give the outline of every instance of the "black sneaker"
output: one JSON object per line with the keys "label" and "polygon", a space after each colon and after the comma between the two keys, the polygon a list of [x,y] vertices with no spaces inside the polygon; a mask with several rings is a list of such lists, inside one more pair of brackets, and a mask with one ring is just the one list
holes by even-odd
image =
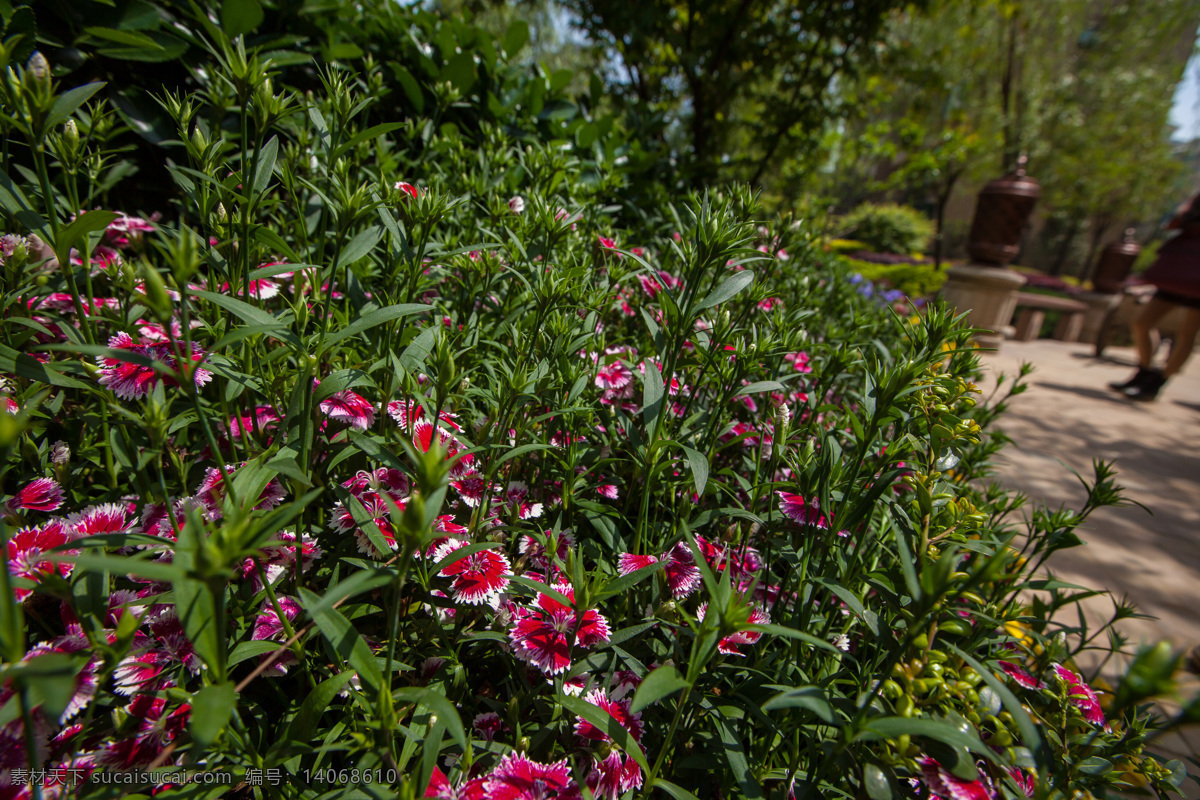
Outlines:
{"label": "black sneaker", "polygon": [[1108,384],[1109,388],[1118,392],[1123,392],[1140,384],[1151,371],[1145,368],[1139,366],[1134,375],[1124,382],[1113,382]]}
{"label": "black sneaker", "polygon": [[1147,374],[1142,381],[1124,390],[1123,394],[1130,399],[1138,401],[1153,401],[1167,381],[1160,369],[1147,370]]}

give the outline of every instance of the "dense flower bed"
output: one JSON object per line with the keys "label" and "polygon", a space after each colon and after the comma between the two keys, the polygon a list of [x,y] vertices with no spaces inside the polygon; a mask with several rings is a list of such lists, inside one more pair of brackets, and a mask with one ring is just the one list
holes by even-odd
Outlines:
{"label": "dense flower bed", "polygon": [[1021,502],[979,481],[1003,439],[987,429],[1003,402],[980,406],[967,334],[940,308],[905,318],[811,246],[803,225],[762,219],[750,193],[729,189],[615,219],[614,153],[486,135],[470,147],[453,131],[422,135],[414,122],[368,126],[374,83],[330,70],[322,97],[272,90],[266,64],[219,39],[220,60],[202,97],[165,96],[189,162],[172,166],[180,201],[157,218],[92,208],[93,159],[107,159],[103,107],[82,105],[90,91],[60,91],[38,57],[6,74],[4,110],[13,134],[4,154],[4,403],[0,418],[7,559],[0,616],[0,796],[109,796],[118,791],[94,778],[116,770],[231,771],[238,787],[179,782],[162,796],[388,796],[457,798],[935,796],[1068,796],[1138,781],[1167,791],[1183,773],[1142,752],[1152,719],[1136,703],[1167,690],[1175,659],[1163,648],[1141,652],[1120,687],[1100,696],[1071,660],[1094,640],[1051,619],[1075,598],[1066,586],[1032,576],[1092,510],[1120,499],[1102,464],[1082,511],[1034,512],[1019,539],[1012,519]]}

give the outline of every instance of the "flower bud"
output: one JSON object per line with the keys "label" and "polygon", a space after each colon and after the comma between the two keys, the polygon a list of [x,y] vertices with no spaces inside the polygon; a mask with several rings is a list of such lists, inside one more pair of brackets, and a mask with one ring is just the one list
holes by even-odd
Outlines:
{"label": "flower bud", "polygon": [[45,56],[36,50],[30,57],[26,65],[26,73],[30,77],[40,86],[48,86],[50,79],[50,65]]}
{"label": "flower bud", "polygon": [[511,198],[508,202],[509,209],[514,214],[518,215],[522,214],[525,209],[525,200],[519,195]]}
{"label": "flower bud", "polygon": [[79,144],[79,134],[77,125],[74,119],[68,119],[64,126],[63,133],[64,138],[72,153]]}
{"label": "flower bud", "polygon": [[216,216],[218,221],[223,222],[227,221],[228,217],[228,213],[223,204],[219,202],[216,211]]}
{"label": "flower bud", "polygon": [[50,457],[52,463],[58,465],[66,463],[70,457],[70,447],[64,442],[60,440],[54,443],[50,449]]}

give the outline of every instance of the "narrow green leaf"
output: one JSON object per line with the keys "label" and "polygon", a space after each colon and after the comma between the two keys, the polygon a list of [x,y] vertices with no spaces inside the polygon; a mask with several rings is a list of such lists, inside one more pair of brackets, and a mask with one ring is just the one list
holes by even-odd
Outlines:
{"label": "narrow green leaf", "polygon": [[710,709],[721,741],[724,746],[725,757],[735,779],[741,787],[743,795],[750,800],[761,800],[764,796],[760,785],[749,767],[745,748],[720,708],[713,706],[705,699],[701,704]]}
{"label": "narrow green leaf", "polygon": [[642,681],[635,693],[631,706],[631,711],[635,713],[689,686],[680,671],[673,665],[666,665],[657,668]]}
{"label": "narrow green leaf", "polygon": [[765,711],[790,708],[803,708],[811,711],[824,721],[832,724],[835,718],[833,708],[823,690],[817,686],[803,686],[788,689],[777,694],[762,704],[761,709]]}
{"label": "narrow green leaf", "polygon": [[703,310],[727,301],[754,282],[754,274],[749,270],[743,270],[728,277],[697,305],[697,310]]}
{"label": "narrow green leaf", "polygon": [[896,739],[903,735],[927,737],[954,747],[962,747],[995,760],[995,755],[979,738],[973,728],[968,731],[948,721],[924,718],[882,717],[867,720],[855,738],[862,739]]}
{"label": "narrow green leaf", "polygon": [[400,703],[410,702],[428,709],[436,715],[440,721],[446,725],[449,732],[459,746],[465,750],[468,746],[464,728],[460,717],[456,709],[444,696],[424,687],[407,687],[397,690],[394,694],[395,700]]}
{"label": "narrow green leaf", "polygon": [[236,706],[237,697],[234,684],[228,681],[205,687],[192,695],[189,725],[193,745],[196,749],[198,755],[206,751],[216,740],[228,724]]}
{"label": "narrow green leaf", "polygon": [[111,222],[117,218],[117,214],[109,211],[91,211],[80,215],[68,225],[61,230],[55,242],[54,251],[60,264],[68,264],[70,252],[86,234],[106,229]]}
{"label": "narrow green leaf", "polygon": [[395,319],[432,310],[431,306],[420,304],[396,304],[372,311],[362,316],[354,322],[344,328],[326,336],[322,342],[322,351],[327,350],[330,345],[350,337],[356,336],[372,328]]}
{"label": "narrow green leaf", "polygon": [[687,446],[681,445],[688,458],[689,466],[692,472],[696,493],[699,496],[703,496],[706,485],[709,475],[709,464],[705,455],[699,451]]}
{"label": "narrow green leaf", "polygon": [[258,159],[252,187],[254,195],[261,195],[269,185],[277,158],[279,146],[278,137],[273,135],[266,143],[257,155]]}
{"label": "narrow green leaf", "polygon": [[556,698],[560,705],[605,732],[614,743],[631,756],[644,771],[649,772],[650,767],[639,744],[622,724],[607,711],[580,698],[562,694]]}
{"label": "narrow green leaf", "polygon": [[372,226],[354,236],[341,252],[339,258],[339,265],[350,265],[364,257],[378,244],[384,232],[382,226]]}
{"label": "narrow green leaf", "polygon": [[306,744],[311,742],[320,718],[333,700],[355,673],[349,669],[321,682],[306,697],[296,715],[292,720],[287,731],[287,739]]}
{"label": "narrow green leaf", "polygon": [[656,364],[651,359],[645,359],[645,366],[643,401],[643,415],[645,424],[649,427],[652,422],[657,419],[664,394],[664,380]]}
{"label": "narrow green leaf", "polygon": [[[369,697],[376,697],[384,683],[382,672],[379,665],[369,647],[346,617],[337,610],[323,605],[320,597],[306,588],[300,587],[299,594],[303,605],[310,614],[328,643],[338,655],[346,661],[357,673],[365,691]],[[313,608],[322,609],[320,614],[311,614]]]}
{"label": "narrow green leaf", "polygon": [[[85,102],[107,84],[104,82],[93,82],[70,90],[57,97],[44,121],[44,129],[48,131],[53,130],[63,123]],[[92,211],[88,213],[112,213]],[[105,226],[109,223],[105,222]]]}

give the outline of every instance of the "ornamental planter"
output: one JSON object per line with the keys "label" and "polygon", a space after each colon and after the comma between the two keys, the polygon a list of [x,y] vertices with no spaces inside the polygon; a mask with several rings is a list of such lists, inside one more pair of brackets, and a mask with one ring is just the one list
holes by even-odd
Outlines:
{"label": "ornamental planter", "polygon": [[1092,280],[1095,292],[1105,294],[1118,294],[1122,289],[1123,284],[1143,247],[1133,239],[1135,228],[1127,228],[1121,241],[1109,243],[1103,249]]}
{"label": "ornamental planter", "polygon": [[998,347],[1016,309],[1017,293],[1026,280],[1024,276],[1005,267],[1019,254],[1021,235],[1041,193],[1038,182],[1025,174],[1026,157],[1022,154],[1014,172],[987,184],[980,192],[967,248],[973,263],[949,269],[942,295],[948,304],[967,314],[967,323],[981,330],[976,339],[983,347]]}

